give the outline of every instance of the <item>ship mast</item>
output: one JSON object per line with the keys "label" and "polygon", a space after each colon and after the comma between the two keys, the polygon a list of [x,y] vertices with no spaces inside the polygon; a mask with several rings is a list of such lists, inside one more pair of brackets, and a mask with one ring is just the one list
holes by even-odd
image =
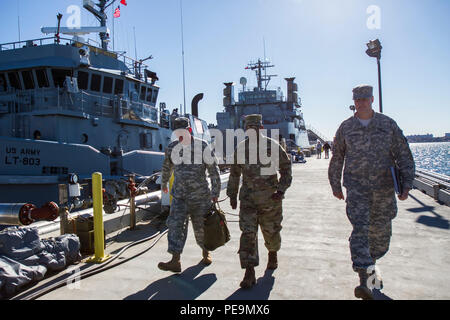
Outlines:
{"label": "ship mast", "polygon": [[[274,65],[271,65],[269,61],[264,61],[262,62],[259,58],[257,63],[249,63],[247,67],[245,69],[255,70],[257,79],[258,87],[258,91],[263,91],[267,90],[268,83],[270,82],[271,78],[276,76],[278,75],[266,75],[266,72],[263,77],[262,70],[266,71],[267,67],[268,68],[274,67]],[[263,82],[264,84],[264,90],[263,87]]]}
{"label": "ship mast", "polygon": [[[83,7],[90,12],[99,20],[101,28],[102,27],[106,27],[107,17],[106,13],[105,12],[108,7],[115,3],[116,0],[100,0],[99,4],[94,4],[91,0],[84,0],[83,3]],[[100,32],[99,34],[101,41],[103,50],[108,50],[109,34],[106,32]],[[95,9],[95,5],[99,8],[99,10]]]}

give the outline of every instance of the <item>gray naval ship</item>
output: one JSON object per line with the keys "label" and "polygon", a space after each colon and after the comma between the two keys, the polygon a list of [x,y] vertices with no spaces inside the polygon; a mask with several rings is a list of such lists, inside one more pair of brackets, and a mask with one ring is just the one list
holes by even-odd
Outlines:
{"label": "gray naval ship", "polygon": [[279,129],[280,142],[283,138],[289,151],[296,151],[299,149],[309,149],[310,145],[303,115],[301,100],[298,96],[298,85],[294,82],[295,78],[286,78],[287,84],[287,96],[285,98],[280,87],[271,90],[268,85],[272,77],[277,75],[267,75],[267,69],[273,67],[269,61],[258,59],[258,61],[253,63],[249,63],[246,69],[255,71],[256,74],[257,86],[252,89],[247,89],[247,80],[244,76],[239,80],[242,87],[238,94],[238,101],[235,100],[235,87],[233,82],[225,83],[223,103],[225,110],[216,114],[217,124],[218,129],[222,131],[225,136],[225,129],[234,129],[243,128],[243,122],[246,115],[253,114],[262,114],[264,128],[268,130],[269,136],[271,129]]}
{"label": "gray naval ship", "polygon": [[[167,110],[164,103],[156,106],[159,90],[157,73],[151,71],[143,62],[153,57],[140,60],[129,58],[125,54],[108,50],[109,31],[106,27],[107,16],[105,10],[112,0],[100,0],[97,4],[84,0],[83,6],[99,20],[100,26],[75,29],[60,27],[62,15],[58,14],[58,28],[42,28],[42,33],[55,35],[49,37],[0,45],[0,224],[28,224],[34,219],[16,218],[27,214],[25,209],[35,208],[52,202],[52,211],[59,205],[69,207],[71,212],[91,206],[91,176],[95,171],[103,174],[105,191],[105,211],[110,212],[115,210],[114,202],[127,196],[127,176],[132,174],[142,180],[161,170],[165,149],[171,140],[173,114]],[[205,138],[208,132],[207,123],[197,117],[199,112],[193,111],[194,115],[185,114],[191,121],[193,134]],[[99,33],[101,43],[84,39],[83,36],[90,33]],[[194,111],[201,96],[197,95],[192,102]],[[60,34],[70,36],[63,39]]]}

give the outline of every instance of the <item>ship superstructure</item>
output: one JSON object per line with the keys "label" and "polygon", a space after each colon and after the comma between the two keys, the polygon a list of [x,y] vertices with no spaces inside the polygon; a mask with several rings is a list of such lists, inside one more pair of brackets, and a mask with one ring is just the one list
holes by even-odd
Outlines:
{"label": "ship superstructure", "polygon": [[281,89],[282,88],[270,89],[268,85],[272,77],[277,75],[267,75],[267,69],[275,66],[268,61],[261,61],[260,58],[257,62],[249,63],[246,69],[255,71],[256,74],[257,86],[252,89],[247,89],[247,79],[243,77],[239,80],[242,88],[238,93],[238,100],[235,99],[235,86],[233,82],[225,83],[223,103],[225,110],[216,114],[217,119],[218,129],[222,130],[243,128],[243,122],[246,115],[253,114],[262,114],[264,129],[267,129],[269,134],[271,129],[279,129],[280,140],[285,139],[288,149],[293,150],[309,148],[310,146],[303,116],[301,109],[301,100],[297,95],[298,85],[294,82],[295,78],[286,78],[287,84],[287,95],[285,98]]}

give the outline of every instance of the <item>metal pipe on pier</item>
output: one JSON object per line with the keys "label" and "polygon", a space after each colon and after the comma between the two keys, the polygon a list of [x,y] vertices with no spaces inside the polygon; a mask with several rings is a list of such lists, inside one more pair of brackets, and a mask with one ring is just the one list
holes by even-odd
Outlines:
{"label": "metal pipe on pier", "polygon": [[57,204],[53,202],[50,202],[38,209],[35,205],[26,203],[6,203],[0,204],[0,224],[9,225],[25,226],[41,220],[51,221],[55,220],[58,216],[59,208]]}

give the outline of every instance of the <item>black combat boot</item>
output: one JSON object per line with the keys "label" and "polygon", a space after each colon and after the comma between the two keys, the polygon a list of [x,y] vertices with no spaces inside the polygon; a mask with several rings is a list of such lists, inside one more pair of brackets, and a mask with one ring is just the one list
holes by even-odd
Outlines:
{"label": "black combat boot", "polygon": [[359,298],[365,300],[372,300],[374,299],[372,291],[367,285],[368,276],[369,276],[366,269],[359,269],[358,272],[360,280],[360,285],[355,288],[354,293],[356,298]]}
{"label": "black combat boot", "polygon": [[240,283],[240,287],[244,289],[248,289],[252,287],[252,286],[256,284],[255,272],[254,267],[247,267],[243,281]]}

